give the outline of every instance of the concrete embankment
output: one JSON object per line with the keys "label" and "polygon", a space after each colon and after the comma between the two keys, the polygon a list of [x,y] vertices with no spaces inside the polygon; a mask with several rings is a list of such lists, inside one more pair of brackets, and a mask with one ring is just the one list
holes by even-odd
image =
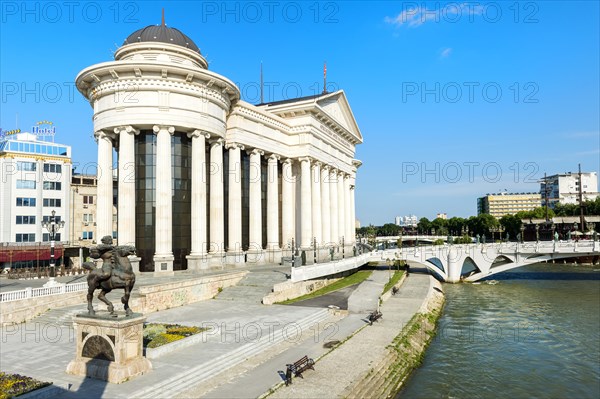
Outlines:
{"label": "concrete embankment", "polygon": [[386,349],[385,353],[380,362],[372,366],[368,372],[352,386],[348,388],[343,396],[350,398],[363,398],[367,397],[378,398],[393,397],[400,389],[412,371],[420,365],[425,351],[431,340],[435,336],[437,319],[439,318],[444,302],[444,297],[439,283],[430,277],[431,286],[426,298],[419,310]]}
{"label": "concrete embankment", "polygon": [[435,331],[435,324],[443,306],[444,299],[440,284],[427,274],[411,274],[404,282],[397,294],[391,297],[381,305],[383,319],[358,331],[344,343],[318,360],[313,371],[306,372],[303,379],[295,379],[291,386],[278,389],[269,397],[286,398],[303,398],[326,397],[380,398],[394,395],[413,369],[419,365],[422,356]]}

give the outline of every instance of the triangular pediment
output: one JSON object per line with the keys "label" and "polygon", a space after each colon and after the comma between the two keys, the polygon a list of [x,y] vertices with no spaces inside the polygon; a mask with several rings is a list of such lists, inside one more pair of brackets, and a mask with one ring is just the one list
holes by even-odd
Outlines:
{"label": "triangular pediment", "polygon": [[324,96],[317,99],[317,106],[328,116],[353,135],[359,142],[363,141],[362,136],[344,92],[341,90]]}
{"label": "triangular pediment", "polygon": [[313,113],[326,120],[348,134],[353,137],[355,144],[362,143],[363,139],[360,131],[343,90],[340,90],[335,92],[267,103],[257,106],[268,112],[273,113],[285,119],[304,113]]}

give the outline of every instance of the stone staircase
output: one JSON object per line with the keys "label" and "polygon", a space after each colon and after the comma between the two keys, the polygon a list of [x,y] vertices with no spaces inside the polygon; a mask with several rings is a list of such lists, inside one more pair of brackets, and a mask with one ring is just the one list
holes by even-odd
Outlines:
{"label": "stone staircase", "polygon": [[82,303],[81,305],[78,305],[61,308],[52,309],[41,315],[32,319],[30,322],[33,323],[37,323],[43,325],[51,325],[58,326],[71,327],[73,318],[76,314],[87,313],[87,304]]}
{"label": "stone staircase", "polygon": [[273,286],[278,283],[286,281],[287,278],[285,272],[276,270],[262,270],[258,271],[250,271],[237,285],[226,288],[215,297],[219,300],[240,301],[238,302],[261,304],[264,296],[272,292]]}
{"label": "stone staircase", "polygon": [[[286,336],[280,329],[274,331],[273,335],[267,335],[255,342],[244,344],[222,355],[210,360],[189,368],[175,376],[164,380],[145,389],[137,393],[131,398],[157,398],[174,397],[193,386],[208,380],[246,360],[254,356],[283,342]],[[327,309],[321,309],[296,322],[296,328],[302,331],[309,330],[314,324],[319,323],[330,317],[329,313]]]}

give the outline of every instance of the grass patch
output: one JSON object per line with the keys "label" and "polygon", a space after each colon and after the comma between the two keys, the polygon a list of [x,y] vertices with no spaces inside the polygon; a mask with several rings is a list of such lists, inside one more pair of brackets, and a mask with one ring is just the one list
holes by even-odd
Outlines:
{"label": "grass patch", "polygon": [[308,299],[310,299],[321,296],[340,289],[363,282],[365,280],[372,274],[372,270],[363,270],[355,273],[338,281],[320,289],[299,297],[280,302],[277,304],[290,304]]}
{"label": "grass patch", "polygon": [[0,372],[0,399],[6,399],[14,397],[51,385],[51,382],[44,382],[36,380],[30,377],[19,375],[21,374],[11,374]]}
{"label": "grass patch", "polygon": [[401,278],[404,273],[404,271],[400,270],[399,271],[395,271],[391,278],[385,286],[383,292],[384,294],[390,290],[394,285],[396,285]]}
{"label": "grass patch", "polygon": [[144,325],[143,338],[143,346],[147,348],[156,348],[161,346],[199,333],[208,329],[195,326],[183,326],[176,324],[149,323]]}

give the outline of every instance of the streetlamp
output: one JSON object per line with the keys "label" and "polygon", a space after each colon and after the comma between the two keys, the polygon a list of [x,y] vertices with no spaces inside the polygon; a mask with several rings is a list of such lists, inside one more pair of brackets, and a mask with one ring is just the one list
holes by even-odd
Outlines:
{"label": "streetlamp", "polygon": [[317,244],[316,237],[313,237],[313,241],[314,255],[314,262],[316,265],[317,261]]}
{"label": "streetlamp", "polygon": [[342,254],[342,257],[344,260],[345,256],[344,239],[344,236],[341,237]]}
{"label": "streetlamp", "polygon": [[43,286],[52,286],[56,285],[55,276],[55,235],[60,229],[64,227],[65,223],[63,220],[56,222],[55,210],[52,210],[50,218],[42,221],[42,226],[48,230],[50,237],[51,245],[50,260],[50,264],[51,272],[49,281]]}
{"label": "streetlamp", "polygon": [[520,227],[521,235],[521,243],[525,242],[524,241],[524,233],[525,227],[522,223]]}
{"label": "streetlamp", "polygon": [[535,224],[536,238],[536,242],[539,242],[539,224]]}

